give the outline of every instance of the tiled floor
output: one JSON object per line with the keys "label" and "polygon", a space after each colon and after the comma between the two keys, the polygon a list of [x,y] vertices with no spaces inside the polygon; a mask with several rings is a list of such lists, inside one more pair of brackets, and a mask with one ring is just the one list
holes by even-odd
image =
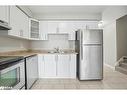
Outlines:
{"label": "tiled floor", "polygon": [[78,89],[127,89],[127,75],[125,75],[113,70],[110,68],[106,66],[104,68],[104,79],[101,81],[80,81],[77,79],[40,79],[35,83],[31,89],[33,90],[34,89],[39,89],[37,90],[46,89],[50,89],[48,90],[57,89],[55,90],[60,89],[67,89],[65,90],[70,89],[75,89],[73,90]]}

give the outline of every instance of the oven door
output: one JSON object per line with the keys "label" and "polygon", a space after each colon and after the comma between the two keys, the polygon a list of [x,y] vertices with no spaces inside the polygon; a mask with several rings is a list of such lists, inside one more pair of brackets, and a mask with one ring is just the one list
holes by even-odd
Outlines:
{"label": "oven door", "polygon": [[25,77],[24,64],[24,60],[20,61],[19,60],[16,64],[6,68],[0,71],[0,87],[2,87],[6,89],[7,88],[17,89],[21,89],[25,84]]}

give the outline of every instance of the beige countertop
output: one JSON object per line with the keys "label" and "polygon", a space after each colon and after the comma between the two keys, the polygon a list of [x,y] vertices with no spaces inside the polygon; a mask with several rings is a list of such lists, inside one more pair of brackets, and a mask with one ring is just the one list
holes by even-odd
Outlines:
{"label": "beige countertop", "polygon": [[4,52],[0,53],[0,56],[22,56],[27,57],[38,54],[56,54],[58,55],[61,54],[59,55],[64,54],[79,54],[74,51],[70,50],[63,51],[65,52],[63,53],[49,53],[49,51],[47,50],[32,50],[26,51],[28,50],[24,51],[16,51],[8,52]]}

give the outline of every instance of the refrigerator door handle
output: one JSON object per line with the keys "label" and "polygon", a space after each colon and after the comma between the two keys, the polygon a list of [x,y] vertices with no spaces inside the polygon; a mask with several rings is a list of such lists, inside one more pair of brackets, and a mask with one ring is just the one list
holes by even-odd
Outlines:
{"label": "refrigerator door handle", "polygon": [[80,40],[80,44],[83,44],[83,33],[80,29],[80,38],[81,36]]}
{"label": "refrigerator door handle", "polygon": [[81,56],[81,60],[83,60],[83,46],[81,46],[81,52],[80,50]]}

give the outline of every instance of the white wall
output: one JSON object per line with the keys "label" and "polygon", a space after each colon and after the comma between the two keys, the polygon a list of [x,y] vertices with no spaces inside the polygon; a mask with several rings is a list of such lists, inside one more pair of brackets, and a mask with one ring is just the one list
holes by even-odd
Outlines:
{"label": "white wall", "polygon": [[116,6],[112,7],[109,7],[104,10],[102,14],[102,20],[104,23],[104,32],[103,30],[104,34],[103,32],[104,36],[104,63],[108,64],[109,65],[114,66],[116,61],[117,61],[116,58],[116,47],[117,49],[116,44],[116,19],[121,18],[119,17],[123,16],[127,14],[127,7],[123,6]]}
{"label": "white wall", "polygon": [[13,51],[20,50],[24,50],[29,49],[30,45],[29,41],[23,40],[14,39],[6,37],[4,37],[0,36],[0,52]]}
{"label": "white wall", "polygon": [[57,47],[59,47],[61,49],[74,49],[75,47],[75,41],[68,41],[68,35],[49,35],[49,40],[45,41],[32,41],[31,44],[31,48],[37,50],[37,49],[42,50],[52,50]]}

